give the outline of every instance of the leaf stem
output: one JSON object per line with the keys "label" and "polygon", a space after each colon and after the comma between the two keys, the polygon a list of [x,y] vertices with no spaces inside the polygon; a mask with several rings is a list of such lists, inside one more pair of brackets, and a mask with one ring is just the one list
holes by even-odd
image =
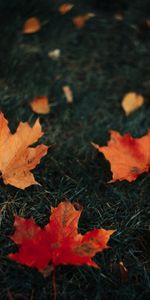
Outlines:
{"label": "leaf stem", "polygon": [[52,279],[53,293],[53,300],[56,300],[56,269],[54,266],[52,274]]}

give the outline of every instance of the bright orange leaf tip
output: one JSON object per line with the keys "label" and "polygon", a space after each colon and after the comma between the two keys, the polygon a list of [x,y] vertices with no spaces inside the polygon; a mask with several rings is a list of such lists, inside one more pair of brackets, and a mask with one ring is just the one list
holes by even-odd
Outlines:
{"label": "bright orange leaf tip", "polygon": [[36,17],[32,17],[28,19],[27,19],[24,24],[23,27],[22,32],[25,34],[30,34],[38,32],[41,28],[41,24],[40,20]]}
{"label": "bright orange leaf tip", "polygon": [[95,229],[88,232],[83,235],[78,232],[78,223],[82,210],[77,210],[75,205],[72,204],[68,201],[63,201],[56,208],[52,208],[49,223],[43,228],[38,226],[33,219],[25,219],[15,215],[15,223],[14,221],[15,233],[10,237],[19,247],[18,252],[9,254],[9,258],[27,266],[36,268],[41,272],[46,273],[46,270],[49,270],[51,264],[54,270],[59,265],[65,265],[69,264],[76,265],[80,265],[85,264],[94,267],[99,267],[92,259],[98,251],[99,252],[110,247],[107,244],[111,235],[116,231],[113,230]]}
{"label": "bright orange leaf tip", "polygon": [[94,147],[104,154],[105,158],[109,161],[111,165],[111,170],[113,175],[111,183],[117,180],[123,181],[121,180],[126,180],[130,182],[134,181],[139,175],[145,172],[148,172],[150,167],[150,131],[144,136],[140,138],[133,138],[130,134],[126,134],[122,136],[116,131],[111,130],[110,133],[111,137],[108,142],[107,146],[100,147],[99,145],[92,143]]}
{"label": "bright orange leaf tip", "polygon": [[1,176],[5,184],[9,184],[21,189],[24,189],[29,186],[35,184],[39,184],[35,180],[33,175],[30,170],[34,169],[37,164],[39,164],[41,158],[47,153],[48,149],[46,145],[41,144],[34,148],[29,146],[36,142],[43,134],[39,120],[37,120],[32,128],[27,122],[23,123],[21,121],[18,127],[16,133],[12,134],[11,133],[8,127],[8,122],[5,118],[2,112],[0,114],[0,168]]}
{"label": "bright orange leaf tip", "polygon": [[42,114],[48,114],[50,112],[50,108],[48,100],[48,97],[46,96],[38,96],[34,98],[30,103],[30,105],[32,109],[35,113]]}

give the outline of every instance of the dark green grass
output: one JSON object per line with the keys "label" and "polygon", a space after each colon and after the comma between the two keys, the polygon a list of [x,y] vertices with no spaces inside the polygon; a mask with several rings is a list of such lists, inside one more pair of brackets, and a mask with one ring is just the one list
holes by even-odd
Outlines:
{"label": "dark green grass", "polygon": [[[42,3],[38,5],[33,1],[28,3],[24,1],[16,5],[9,2],[9,8],[3,3],[1,11],[0,38],[1,42],[0,55],[0,107],[9,121],[10,128],[14,133],[20,121],[27,121],[32,125],[38,117],[30,110],[29,103],[35,96],[45,94],[49,96],[49,102],[55,104],[49,116],[39,116],[45,134],[40,141],[50,146],[48,154],[33,172],[42,186],[33,186],[23,191],[0,183],[0,205],[2,209],[1,219],[0,248],[0,300],[7,300],[7,293],[10,289],[14,295],[21,294],[23,299],[29,299],[33,290],[35,299],[44,300],[53,298],[51,274],[46,280],[36,271],[8,260],[7,254],[17,249],[8,237],[13,233],[13,213],[26,217],[33,217],[39,225],[43,226],[48,222],[51,205],[56,206],[62,199],[67,198],[71,201],[79,202],[84,208],[79,225],[79,230],[83,233],[91,229],[101,227],[118,230],[110,242],[111,249],[96,255],[95,261],[102,267],[98,270],[86,267],[64,266],[57,269],[56,275],[57,295],[58,299],[110,300],[145,300],[150,298],[150,261],[149,248],[150,238],[148,229],[150,212],[149,196],[150,180],[148,173],[141,175],[135,182],[129,183],[125,181],[107,184],[111,177],[110,167],[108,162],[92,148],[90,141],[105,145],[109,137],[109,130],[113,129],[123,133],[130,132],[134,137],[139,137],[145,134],[150,126],[150,86],[148,82],[150,78],[149,66],[150,56],[150,47],[149,32],[140,32],[139,25],[147,16],[147,12],[144,8],[144,2],[136,1],[129,3],[123,22],[116,21],[110,11],[98,11],[96,17],[90,20],[82,30],[76,30],[71,21],[72,16],[89,10],[89,6],[78,4],[72,12],[65,16],[60,16],[54,7],[48,11]],[[120,105],[123,95],[129,91],[133,91],[144,94],[146,104],[127,118],[122,110]],[[49,21],[39,33],[27,36],[23,35],[21,31],[24,20],[33,15],[39,16],[42,21]],[[67,105],[61,89],[66,84],[72,88],[74,95],[74,104]],[[128,282],[122,282],[118,267],[118,261],[123,261],[129,271]],[[48,58],[47,52],[56,48],[61,49],[61,58],[57,61],[53,61]]]}

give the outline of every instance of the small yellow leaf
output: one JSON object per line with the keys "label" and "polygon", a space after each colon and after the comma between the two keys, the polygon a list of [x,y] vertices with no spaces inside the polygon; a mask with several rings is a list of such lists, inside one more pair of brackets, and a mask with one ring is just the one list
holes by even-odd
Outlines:
{"label": "small yellow leaf", "polygon": [[73,94],[71,88],[68,86],[63,86],[63,88],[62,88],[66,98],[67,103],[70,103],[68,104],[73,103]]}
{"label": "small yellow leaf", "polygon": [[35,98],[30,102],[30,105],[32,109],[35,113],[42,114],[48,114],[50,111],[50,107],[48,101],[48,97],[46,96],[39,96]]}
{"label": "small yellow leaf", "polygon": [[30,34],[38,32],[41,28],[41,24],[40,20],[36,17],[30,17],[32,18],[27,19],[24,24],[23,27],[22,31],[23,31],[24,34]]}
{"label": "small yellow leaf", "polygon": [[74,5],[70,3],[65,3],[61,5],[60,5],[58,9],[58,10],[61,14],[65,14],[69,12],[73,7]]}
{"label": "small yellow leaf", "polygon": [[126,94],[123,99],[121,104],[126,114],[127,115],[128,115],[134,111],[136,110],[143,105],[144,101],[144,97],[141,95],[134,93],[136,92],[131,92],[127,94]]}

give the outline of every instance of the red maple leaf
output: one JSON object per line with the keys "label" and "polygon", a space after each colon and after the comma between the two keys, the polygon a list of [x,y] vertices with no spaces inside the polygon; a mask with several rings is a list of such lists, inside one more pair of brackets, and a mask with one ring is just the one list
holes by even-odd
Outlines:
{"label": "red maple leaf", "polygon": [[98,267],[96,263],[92,259],[96,253],[108,248],[107,243],[110,237],[114,232],[114,230],[96,229],[90,231],[83,235],[78,232],[78,221],[82,210],[77,210],[74,205],[67,201],[63,201],[56,208],[52,208],[52,213],[48,224],[43,228],[39,227],[34,221],[33,219],[25,219],[15,215],[15,223],[14,221],[15,233],[10,237],[19,247],[18,252],[9,254],[9,258],[28,266],[37,268],[39,271],[44,272],[51,265],[55,268],[59,265],[64,265],[68,264],[79,265],[85,264],[94,267]]}
{"label": "red maple leaf", "polygon": [[122,136],[118,132],[114,131],[110,131],[111,137],[108,142],[107,146],[100,147],[99,145],[92,143],[94,147],[104,154],[105,158],[110,162],[112,174],[113,174],[112,181],[120,180],[121,181],[126,179],[130,182],[135,180],[139,175],[145,172],[148,172],[150,167],[150,131],[144,136],[140,138],[133,138],[130,134],[126,134]]}

